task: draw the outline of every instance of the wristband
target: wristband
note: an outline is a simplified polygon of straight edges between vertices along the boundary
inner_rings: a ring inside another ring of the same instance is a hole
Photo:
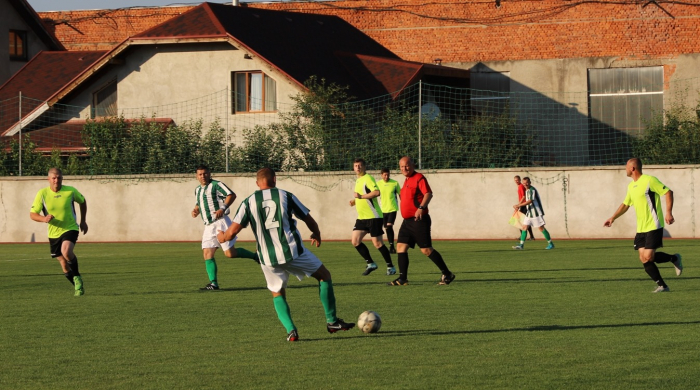
[[[222,208],[220,209],[224,210],[228,209],[228,205],[224,204]]]
[[[418,206],[417,208],[421,210],[424,210],[426,208],[423,206]]]

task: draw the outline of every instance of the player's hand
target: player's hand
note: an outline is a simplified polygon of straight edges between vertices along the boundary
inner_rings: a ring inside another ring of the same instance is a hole
[[[415,215],[415,219],[416,221],[420,221],[422,218],[423,210],[421,209],[417,209]]]
[[[361,199],[361,194],[355,192],[354,194],[354,198],[357,199]]]
[[[215,218],[218,219],[222,217],[224,215],[225,211],[224,209],[220,209],[215,212]]]
[[[516,210],[518,210],[520,208],[519,204],[517,204],[512,207]]]
[[[196,209],[193,209],[192,213],[192,217],[195,218],[200,214],[198,213],[200,213],[198,208],[194,208]]]
[[[54,216],[50,214],[46,216],[45,217],[44,219],[45,223],[49,223],[53,218],[54,220]]]
[[[672,224],[676,221],[671,213],[667,213],[665,217],[665,220],[668,225]]]
[[[82,221],[80,224],[80,230],[84,233],[82,234],[86,234],[88,230],[88,226],[86,222]]]
[[[220,230],[218,230],[217,237],[217,241],[218,239],[219,243],[223,243],[226,242],[225,237],[224,231]]]
[[[350,201],[349,204],[351,207],[354,206],[355,206],[355,201],[354,199]]]
[[[311,243],[313,246],[320,247],[321,243],[321,239],[320,235],[312,234],[311,235]]]
[[[613,218],[609,218],[609,219],[605,221],[604,226],[605,227],[611,227],[614,221],[614,219]]]

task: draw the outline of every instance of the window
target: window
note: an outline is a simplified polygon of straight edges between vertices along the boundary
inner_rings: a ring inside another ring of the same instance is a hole
[[[588,69],[590,119],[598,123],[629,134],[638,135],[644,128],[644,123],[663,110],[663,67],[657,67],[594,69]]]
[[[9,30],[9,48],[10,60],[22,60],[26,61],[28,57],[27,52],[27,36],[26,31],[14,30]]]
[[[470,74],[471,98],[471,108],[479,115],[498,115],[507,107],[510,101],[510,79],[509,72],[475,72]]]
[[[275,80],[261,72],[232,72],[233,96],[233,112],[269,112],[276,111],[276,84]]]
[[[589,129],[588,145],[590,162],[594,164],[611,165],[623,164],[632,154],[632,138],[641,135],[645,127],[645,123],[663,110],[663,66],[654,67],[597,69],[588,69]]]
[[[118,112],[117,105],[117,80],[113,80],[93,94],[93,118],[107,116],[117,116]]]

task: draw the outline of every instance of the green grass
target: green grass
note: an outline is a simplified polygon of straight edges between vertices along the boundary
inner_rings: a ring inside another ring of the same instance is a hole
[[[652,294],[655,284],[648,279],[629,240],[558,241],[556,250],[544,251],[544,240],[526,244],[526,251],[512,251],[510,241],[440,242],[434,243],[458,278],[450,286],[436,286],[440,274],[427,257],[411,250],[410,286],[388,287],[384,267],[367,277],[360,276],[365,265],[349,242],[327,242],[315,251],[333,274],[339,317],[354,321],[363,310],[375,310],[383,317],[381,332],[367,336],[356,330],[328,335],[315,280],[291,281],[287,297],[302,341],[286,343],[286,333],[277,318],[260,269],[251,260],[218,258],[221,291],[199,292],[207,279],[198,243],[99,244],[81,243],[76,246],[87,295],[75,298],[56,261],[48,257],[48,244],[0,245],[0,363],[0,389],[316,389],[542,388],[547,389],[691,389],[700,387],[700,315],[698,311],[700,284],[693,261],[700,256],[700,249],[693,240],[667,240],[665,251],[684,253],[685,273],[677,279],[670,264],[659,265],[672,293]],[[381,256],[372,249],[375,260]]]

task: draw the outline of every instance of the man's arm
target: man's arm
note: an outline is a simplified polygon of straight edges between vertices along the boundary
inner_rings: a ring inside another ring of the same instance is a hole
[[[217,240],[221,243],[232,240],[243,228],[242,225],[235,222],[233,222],[226,231],[219,231],[217,234]]]
[[[614,221],[625,213],[626,213],[630,206],[626,206],[623,202],[617,210],[612,217],[605,221],[604,226],[607,227],[611,227]]]
[[[53,218],[53,215],[49,214],[50,215],[43,216],[37,213],[33,212],[30,211],[30,218],[34,221],[39,222],[46,223],[50,222]]]
[[[665,195],[666,203],[666,211],[665,220],[668,225],[672,224],[676,221],[675,220],[672,214],[673,205],[674,201],[673,191],[669,190]]]
[[[86,222],[87,208],[87,202],[84,198],[83,203],[79,203],[80,213],[81,215],[80,230],[84,233],[82,234],[86,234],[88,230],[88,226]]]
[[[375,190],[367,194],[363,194],[355,193],[355,198],[360,199],[372,199],[377,197],[380,196],[380,192],[379,190]]]
[[[218,219],[222,217],[227,209],[230,207],[236,198],[236,194],[235,193],[231,193],[225,198],[224,203],[224,207],[216,211],[215,215],[216,219]]]
[[[315,220],[310,214],[305,214],[307,215],[300,219],[305,222],[306,225],[312,233],[311,235],[312,245],[317,246],[315,247],[320,247],[321,243],[321,235],[318,224]]]
[[[532,200],[525,200],[525,199],[523,196],[518,204],[517,204],[513,206],[516,210],[522,207],[526,206],[532,203]]]

